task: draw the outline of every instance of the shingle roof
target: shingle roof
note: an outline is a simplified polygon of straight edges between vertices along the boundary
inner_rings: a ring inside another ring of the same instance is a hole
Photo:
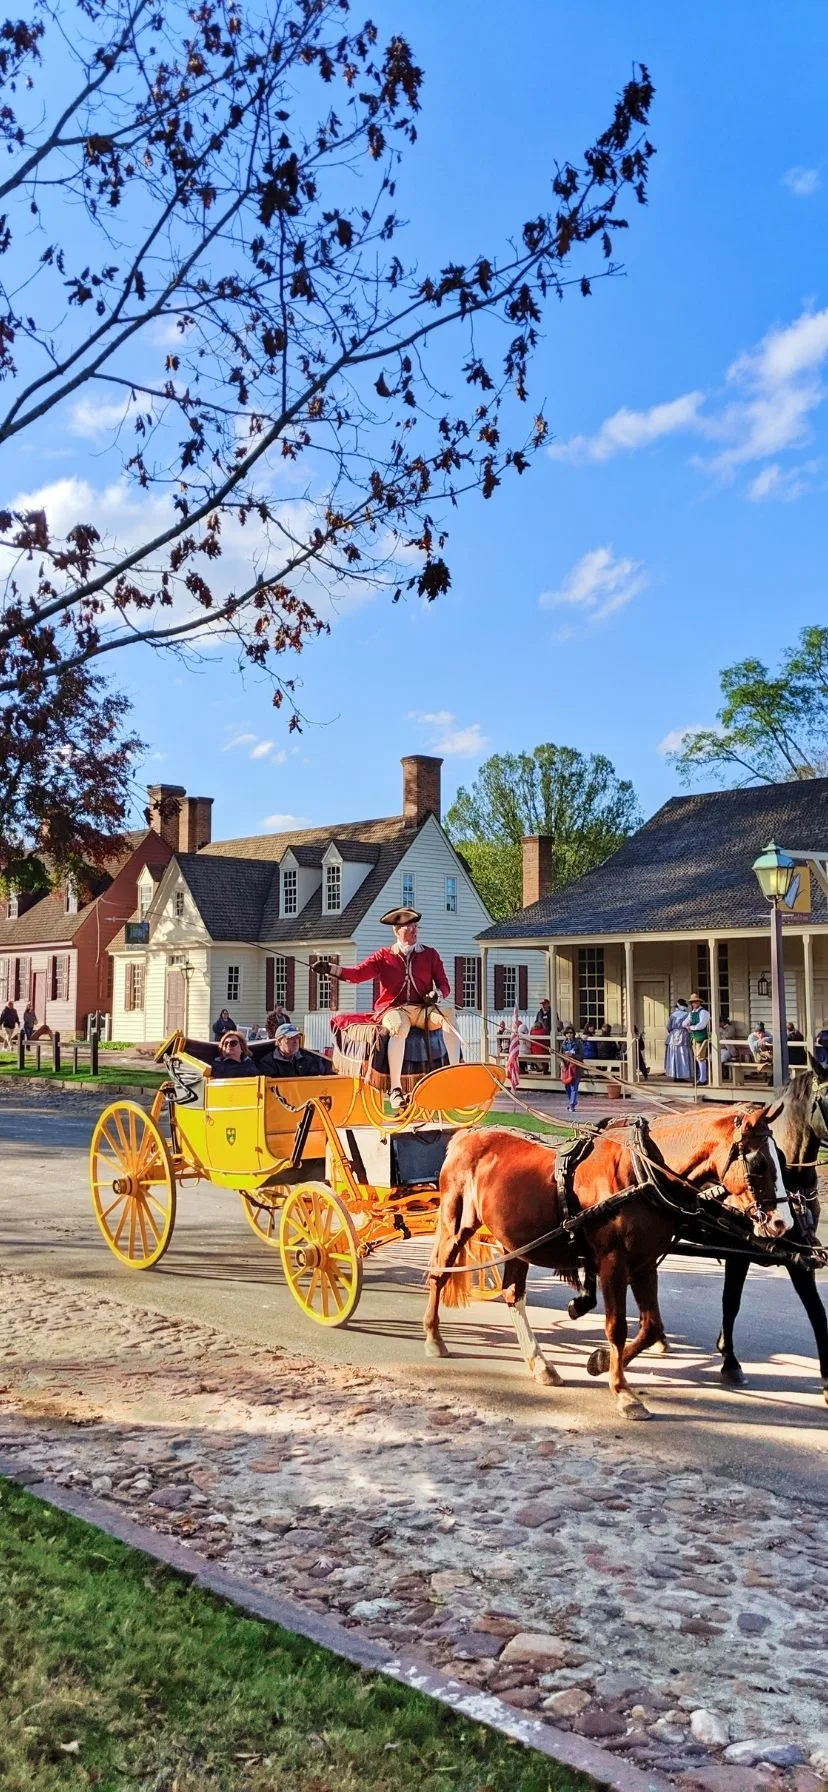
[[[402,816],[395,816],[358,822],[329,825],[222,841],[214,841],[200,849],[200,857],[225,857],[279,861],[288,847],[297,848],[321,847],[322,854],[333,839],[344,854],[345,842],[382,845],[396,840],[405,830]]]
[[[267,861],[239,857],[207,859],[202,853],[174,855],[209,934],[213,940],[254,941],[258,939],[261,921],[272,883],[278,879],[278,871]]]
[[[634,935],[675,931],[705,932],[717,928],[766,928],[769,914],[752,869],[752,862],[772,837],[781,846],[828,851],[828,778],[679,797],[668,802],[601,867],[477,936],[483,941],[621,934]],[[813,882],[813,920],[828,921],[825,898]]]
[[[275,874],[268,904],[264,912],[258,937],[263,942],[329,940],[350,939],[355,929],[378,896],[416,837],[417,830],[400,830],[396,839],[375,849],[376,861],[351,900],[338,915],[323,915],[321,884],[297,916],[279,918],[279,877]]]
[[[45,944],[68,944],[90,913],[90,904],[75,913],[66,913],[62,895],[49,893],[17,919],[0,920],[0,950],[18,949]]]

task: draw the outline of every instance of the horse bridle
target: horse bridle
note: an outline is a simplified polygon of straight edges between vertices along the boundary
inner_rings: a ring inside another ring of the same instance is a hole
[[[746,1149],[743,1133],[743,1122],[748,1117],[738,1112],[733,1119],[734,1139],[721,1173],[722,1187],[726,1188],[724,1178],[728,1170],[736,1161],[740,1160],[746,1189],[753,1199],[753,1204],[748,1210],[741,1209],[753,1223],[762,1223],[777,1205],[776,1198],[771,1206],[764,1205],[760,1197],[760,1185],[763,1173],[750,1161],[760,1153]],[[772,1138],[770,1126],[765,1121],[765,1130],[767,1141]]]

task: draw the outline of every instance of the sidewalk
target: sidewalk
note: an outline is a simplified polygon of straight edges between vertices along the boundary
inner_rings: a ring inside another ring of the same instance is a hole
[[[458,1398],[440,1399],[400,1372],[322,1367],[300,1357],[245,1347],[202,1324],[174,1321],[38,1278],[0,1274],[0,1323],[6,1343],[0,1398],[0,1454],[63,1486],[84,1489],[226,1567],[501,1698],[704,1792],[820,1792],[828,1775],[828,1531],[823,1508],[792,1514],[787,1501],[722,1476],[637,1459],[634,1434],[599,1438],[571,1434],[551,1398],[543,1424],[530,1429],[480,1414]]]

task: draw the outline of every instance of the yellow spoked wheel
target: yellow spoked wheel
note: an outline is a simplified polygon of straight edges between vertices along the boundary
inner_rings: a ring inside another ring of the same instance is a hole
[[[467,1248],[467,1260],[473,1272],[472,1282],[473,1298],[480,1300],[492,1300],[498,1298],[502,1291],[503,1279],[503,1271],[500,1265],[491,1263],[491,1259],[503,1256],[502,1246],[496,1240],[487,1238],[483,1239],[478,1235],[471,1242]]]
[[[120,1261],[132,1269],[150,1269],[161,1259],[172,1237],[176,1210],[176,1188],[174,1168],[169,1149],[155,1121],[134,1102],[117,1102],[108,1107],[99,1119],[93,1135],[90,1154],[90,1181],[95,1216],[108,1246]]]
[[[344,1325],[356,1309],[362,1290],[362,1265],[358,1236],[345,1204],[324,1183],[307,1183],[296,1187],[289,1195],[283,1207],[280,1232],[280,1253],[288,1287],[303,1311],[318,1324],[334,1327]]]
[[[443,1118],[451,1124],[462,1127],[470,1127],[478,1124],[489,1110],[489,1104],[449,1110]]]
[[[274,1188],[265,1190],[258,1194],[248,1194],[240,1190],[242,1206],[245,1217],[260,1242],[275,1249],[279,1249],[280,1213],[281,1205],[287,1190]]]

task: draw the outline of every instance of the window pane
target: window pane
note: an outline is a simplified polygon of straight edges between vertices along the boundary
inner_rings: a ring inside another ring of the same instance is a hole
[[[341,866],[337,863],[329,863],[326,867],[326,908],[328,912],[339,912],[341,905]]]
[[[228,966],[227,979],[227,1000],[235,1002],[239,1000],[240,986],[240,966]]]
[[[274,961],[274,976],[273,993],[275,1006],[286,1006],[287,1000],[287,960],[285,956],[275,956]]]
[[[332,1006],[332,992],[333,988],[332,979],[326,974],[319,974],[317,980],[317,1009],[322,1010],[330,1010]]]
[[[457,913],[457,880],[456,876],[447,876],[445,880],[445,892],[446,912],[451,913]]]
[[[291,915],[297,913],[298,905],[298,876],[296,868],[288,868],[283,873],[283,911],[285,915]]]
[[[462,1008],[476,1008],[478,1003],[478,992],[477,961],[476,957],[465,957],[462,962],[463,967],[462,980]]]
[[[402,906],[413,907],[415,902],[415,882],[413,872],[407,871],[402,874],[402,890],[401,894]]]
[[[518,981],[517,966],[503,966],[503,1002],[504,1008],[514,1008],[518,1003]]]
[[[603,947],[579,948],[578,960],[579,978],[579,1024],[583,1026],[588,1024],[597,1027],[605,1023],[605,972]]]
[[[174,905],[174,913],[176,918],[181,918],[184,914],[184,892],[180,890],[175,892]]]

